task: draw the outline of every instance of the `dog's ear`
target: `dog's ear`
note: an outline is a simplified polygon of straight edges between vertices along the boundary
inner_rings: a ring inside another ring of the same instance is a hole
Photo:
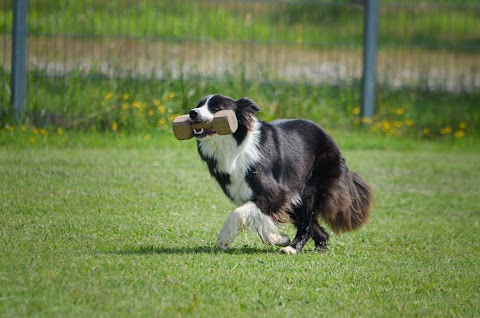
[[[253,101],[248,98],[244,97],[236,101],[237,106],[252,113],[254,113],[260,111],[260,109]]]

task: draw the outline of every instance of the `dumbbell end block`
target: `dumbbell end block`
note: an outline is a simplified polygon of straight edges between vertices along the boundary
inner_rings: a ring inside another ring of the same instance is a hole
[[[188,115],[182,115],[175,118],[172,124],[173,133],[178,140],[185,140],[193,138],[194,135],[192,129],[190,120]]]
[[[238,128],[238,122],[235,113],[231,110],[223,110],[216,113],[214,118],[213,121],[213,128],[218,134],[223,135],[231,134],[235,132]]]

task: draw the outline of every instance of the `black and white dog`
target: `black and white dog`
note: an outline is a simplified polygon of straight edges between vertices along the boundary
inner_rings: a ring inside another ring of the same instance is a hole
[[[212,120],[217,111],[225,109],[234,110],[238,120],[238,129],[234,134],[221,136],[209,129],[194,130],[200,156],[207,164],[211,175],[215,177],[225,193],[234,203],[239,205],[227,219],[218,237],[217,248],[224,249],[233,242],[239,231],[249,227],[257,231],[263,242],[283,247],[282,252],[289,254],[300,252],[309,239],[313,238],[317,250],[326,250],[329,235],[319,222],[323,220],[336,233],[356,229],[368,220],[369,208],[372,198],[371,190],[365,181],[354,172],[349,171],[338,147],[331,137],[319,126],[307,120],[277,120],[270,122],[261,122],[253,115],[261,109],[248,98],[235,99],[218,94],[204,97],[189,113],[191,122],[200,122]],[[292,222],[298,230],[292,243],[287,235],[279,233],[277,225],[286,222]]]

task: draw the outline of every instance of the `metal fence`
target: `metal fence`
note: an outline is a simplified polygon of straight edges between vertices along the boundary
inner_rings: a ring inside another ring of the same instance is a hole
[[[92,78],[102,82],[113,79],[160,80],[196,80],[204,78],[221,81],[225,76],[234,75],[255,82],[275,82],[316,85],[350,85],[359,81],[362,69],[364,3],[357,0],[330,1],[248,0],[237,1],[227,0],[111,0],[107,1],[75,0],[70,1],[30,0],[28,4],[26,65],[28,85],[25,107],[29,108],[44,90],[36,87],[43,79]],[[480,1],[382,1],[380,8],[377,62],[377,83],[386,87],[468,93],[480,90]],[[0,0],[0,82],[3,92],[0,96],[0,114],[5,114],[10,107],[10,86],[12,67],[12,2],[7,0]],[[69,97],[62,95],[65,81],[58,81],[57,98],[50,102],[63,104],[62,108],[68,108]]]

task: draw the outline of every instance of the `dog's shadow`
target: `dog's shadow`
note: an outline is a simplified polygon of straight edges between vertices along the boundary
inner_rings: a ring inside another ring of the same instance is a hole
[[[237,254],[241,255],[254,254],[271,254],[278,253],[278,250],[271,248],[259,248],[247,246],[239,247],[231,247],[224,250],[220,250],[213,246],[200,246],[178,247],[167,247],[145,246],[141,246],[137,247],[126,247],[126,248],[113,251],[109,251],[106,253],[121,255],[152,255],[156,254],[160,255],[165,254],[174,254],[178,255],[187,254]]]

